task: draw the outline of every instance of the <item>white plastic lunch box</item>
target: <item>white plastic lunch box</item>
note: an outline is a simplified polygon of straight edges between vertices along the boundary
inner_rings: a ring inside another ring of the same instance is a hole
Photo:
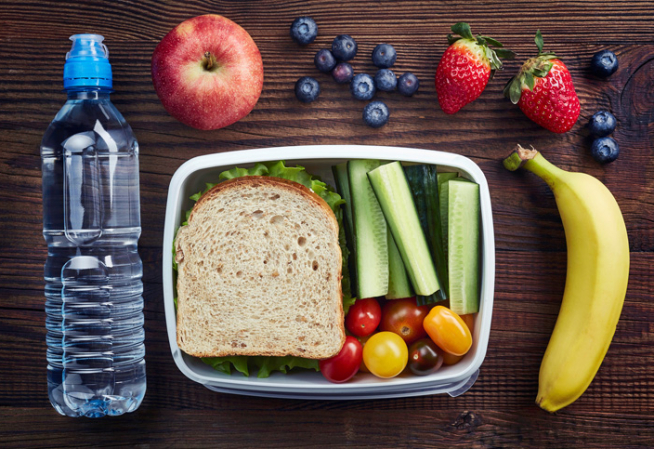
[[[370,399],[404,397],[445,393],[455,397],[464,393],[474,384],[486,354],[491,324],[494,291],[495,263],[494,235],[490,197],[487,181],[479,167],[465,156],[435,151],[379,146],[335,145],[331,146],[298,146],[227,152],[196,157],[183,164],[175,173],[170,184],[166,211],[163,246],[163,279],[165,314],[169,341],[173,358],[180,371],[188,377],[214,391],[255,396],[300,399]],[[174,294],[172,260],[172,247],[175,234],[182,221],[184,212],[193,206],[189,196],[204,189],[206,182],[216,183],[220,173],[236,166],[248,168],[259,162],[283,160],[289,165],[300,165],[330,184],[334,185],[331,166],[350,159],[374,159],[438,165],[439,171],[456,172],[480,185],[482,248],[480,310],[475,321],[472,348],[462,360],[453,366],[444,366],[434,374],[423,376],[404,374],[392,379],[381,379],[366,373],[359,373],[349,382],[341,384],[330,383],[318,372],[308,371],[286,374],[274,373],[268,378],[258,379],[255,373],[247,377],[237,372],[227,375],[215,370],[198,359],[183,353],[176,343],[176,315],[173,298]]]

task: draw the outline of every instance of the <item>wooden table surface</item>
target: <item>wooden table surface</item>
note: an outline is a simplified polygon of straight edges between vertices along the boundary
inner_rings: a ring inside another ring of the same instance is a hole
[[[0,10],[0,246],[0,445],[7,447],[57,447],[91,445],[278,447],[352,446],[415,447],[443,445],[451,447],[654,447],[654,168],[654,4],[651,0],[598,2],[494,1],[243,1],[23,2],[2,0]],[[173,364],[165,329],[161,274],[163,224],[168,184],[175,170],[186,160],[199,155],[252,148],[337,143],[407,146],[462,154],[477,162],[490,184],[495,229],[497,270],[494,311],[488,352],[475,386],[462,397],[435,396],[375,401],[307,401],[256,398],[214,393],[187,379]],[[140,144],[142,232],[139,251],[143,260],[148,390],[140,410],[127,416],[97,420],[61,418],[47,400],[43,266],[47,251],[42,235],[42,207],[39,143],[48,124],[65,101],[61,76],[69,35],[83,32],[102,33],[110,50],[116,91],[111,98],[135,131]],[[565,280],[566,252],[564,232],[552,194],[543,182],[528,172],[509,173],[500,162],[518,142],[536,147],[561,168],[594,174],[611,189],[622,209],[628,229],[631,252],[630,282],[621,319],[607,356],[590,388],[577,402],[552,416],[535,406],[539,366],[559,309]],[[242,25],[260,46],[265,68],[264,91],[254,111],[238,123],[218,131],[197,131],[169,117],[155,94],[150,75],[150,57],[159,40],[182,20],[206,13],[220,13]],[[438,107],[432,78],[445,47],[450,26],[457,21],[469,21],[473,31],[496,37],[524,59],[535,54],[534,32],[541,29],[547,49],[555,51],[569,67],[581,102],[581,118],[570,132],[559,136],[536,126],[502,96],[502,88],[521,63],[508,62],[477,101],[448,117]],[[389,124],[377,131],[362,125],[362,103],[352,99],[347,88],[336,84],[313,68],[313,54],[343,32],[356,38],[360,51],[353,64],[357,72],[374,71],[368,56],[376,44],[387,41],[398,49],[396,72],[413,71],[422,83],[414,98],[381,94],[393,113]],[[619,124],[614,136],[622,151],[618,161],[602,167],[591,158],[585,122],[602,107],[614,112]],[[293,18],[310,14],[321,29],[316,42],[301,49],[290,40],[288,30]],[[595,79],[589,72],[590,56],[605,47],[617,53],[621,69],[608,80]],[[293,87],[298,76],[311,75],[321,81],[322,94],[317,102],[304,106],[294,98]]]

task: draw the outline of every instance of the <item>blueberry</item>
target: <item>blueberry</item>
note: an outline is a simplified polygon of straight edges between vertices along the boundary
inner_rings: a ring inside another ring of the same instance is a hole
[[[317,99],[320,93],[320,87],[318,82],[315,78],[305,76],[300,78],[296,83],[295,88],[295,92],[296,96],[300,101],[305,103],[309,103]]]
[[[593,115],[588,123],[588,127],[591,134],[596,137],[602,137],[607,136],[615,130],[616,126],[616,120],[614,116],[609,111],[601,110]]]
[[[357,52],[358,47],[356,42],[351,36],[347,35],[340,35],[333,39],[332,46],[332,53],[338,60],[343,62],[348,61],[354,58]]]
[[[395,75],[391,70],[387,69],[379,69],[374,78],[375,84],[377,89],[381,91],[390,92],[394,91],[397,85],[397,79]]]
[[[318,32],[318,26],[312,18],[307,16],[308,17],[300,17],[294,20],[290,29],[290,36],[295,42],[301,45],[308,45],[316,39]]]
[[[365,123],[369,126],[373,128],[378,128],[384,125],[388,122],[390,116],[390,112],[386,104],[381,101],[373,101],[366,106],[363,111],[363,119]]]
[[[418,89],[419,87],[419,81],[416,76],[409,72],[406,72],[399,78],[398,83],[398,91],[403,95],[411,97]]]
[[[604,163],[608,163],[614,161],[619,155],[619,147],[616,141],[610,137],[601,137],[593,141],[591,148],[591,153],[593,157],[597,162]]]
[[[350,90],[355,99],[360,100],[368,100],[372,99],[376,92],[375,84],[373,79],[370,75],[366,74],[359,74],[355,76],[350,84]]]
[[[333,70],[332,75],[335,81],[340,84],[349,83],[353,78],[353,70],[352,66],[348,63],[340,62],[342,63],[337,64]]]
[[[617,56],[612,52],[608,50],[602,50],[594,55],[591,61],[591,69],[593,74],[601,78],[606,78],[616,72],[619,66]]]
[[[330,50],[326,49],[320,49],[316,54],[314,58],[314,62],[319,71],[326,73],[331,72],[336,65],[336,61],[333,55]]]
[[[392,67],[396,60],[397,56],[396,52],[393,46],[389,44],[378,44],[374,49],[372,53],[372,61],[375,66],[379,68],[388,68]]]

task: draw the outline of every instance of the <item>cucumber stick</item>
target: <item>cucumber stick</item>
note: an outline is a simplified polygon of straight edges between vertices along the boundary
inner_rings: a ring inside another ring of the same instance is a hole
[[[446,299],[447,284],[448,278],[446,260],[443,245],[443,237],[441,225],[436,165],[415,165],[404,167],[405,174],[411,190],[422,228],[428,243],[442,289],[432,297],[419,298],[419,302],[426,304]]]
[[[450,309],[459,315],[479,312],[479,304],[480,228],[480,209],[479,186],[475,183],[464,180],[449,180],[448,185],[448,213],[449,219],[448,234],[449,248],[448,253],[449,291]]]
[[[412,297],[414,294],[400,253],[394,240],[391,232],[389,230],[388,235],[389,263],[389,278],[388,291],[386,295],[386,299],[396,299]]]
[[[348,267],[343,267],[343,269],[348,269],[350,276],[350,287],[353,294],[357,294],[358,287],[356,265],[356,249],[354,243],[354,230],[352,208],[352,199],[349,182],[349,178],[347,168],[347,161],[332,167],[332,171],[335,179],[337,191],[345,201],[343,210],[344,214],[343,226],[345,233],[347,247],[351,255],[348,259]]]
[[[421,227],[417,212],[405,174],[399,162],[393,162],[374,169],[367,174],[373,188],[401,255],[406,269],[416,294],[423,296],[430,296],[441,288],[439,283],[426,239]]]
[[[377,297],[386,295],[388,291],[389,271],[387,225],[382,211],[367,176],[368,172],[380,166],[380,162],[376,160],[352,160],[347,163],[347,168],[351,197],[352,211],[358,294],[359,298]]]
[[[442,243],[445,258],[447,261],[448,237],[448,181],[457,178],[458,174],[456,173],[438,173],[437,178],[438,182],[439,200],[440,213],[443,244]]]

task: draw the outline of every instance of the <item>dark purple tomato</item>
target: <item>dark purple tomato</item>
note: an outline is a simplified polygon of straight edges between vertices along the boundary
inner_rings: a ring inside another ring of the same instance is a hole
[[[409,358],[408,365],[411,372],[420,376],[435,373],[443,364],[443,358],[435,343],[431,340],[427,338],[423,338],[413,343],[409,349]]]

